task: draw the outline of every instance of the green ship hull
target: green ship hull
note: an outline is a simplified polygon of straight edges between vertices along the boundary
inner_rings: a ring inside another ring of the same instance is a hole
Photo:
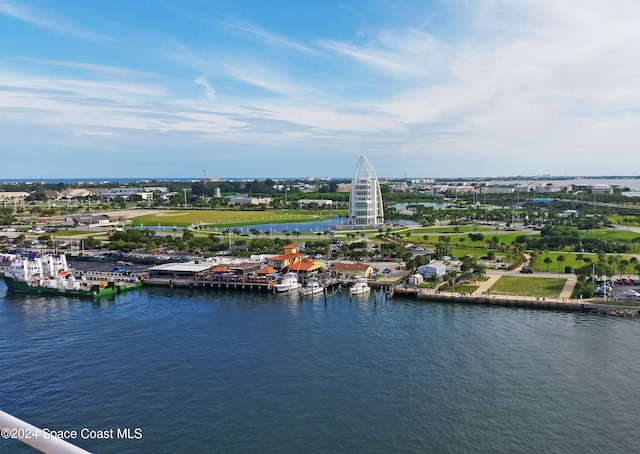
[[[10,277],[4,276],[4,281],[9,291],[20,293],[63,296],[71,296],[85,298],[98,298],[113,295],[137,288],[141,287],[141,282],[137,281],[130,283],[115,284],[111,282],[104,286],[95,283],[86,289],[62,289],[41,287],[31,286],[25,282],[15,280]]]

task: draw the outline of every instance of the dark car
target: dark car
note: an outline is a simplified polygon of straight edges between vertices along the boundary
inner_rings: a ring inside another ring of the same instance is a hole
[[[534,271],[530,268],[522,268],[520,271],[520,273],[527,274],[532,274],[533,272]]]

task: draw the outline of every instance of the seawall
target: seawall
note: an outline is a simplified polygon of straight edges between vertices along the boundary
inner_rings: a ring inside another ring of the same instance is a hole
[[[567,311],[577,311],[603,315],[608,315],[622,317],[640,317],[640,306],[618,306],[592,303],[587,301],[566,299],[538,298],[529,296],[493,295],[483,295],[452,293],[421,289],[415,287],[397,286],[389,289],[388,293],[389,297],[400,296],[413,296],[421,300],[427,300],[435,302],[446,302],[453,303],[528,308]]]

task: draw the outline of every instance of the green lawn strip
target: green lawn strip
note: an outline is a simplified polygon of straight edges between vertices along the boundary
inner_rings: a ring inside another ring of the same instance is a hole
[[[625,225],[630,225],[635,226],[640,225],[640,216],[635,215],[621,215],[617,214],[613,215],[607,216],[608,221],[614,224]]]
[[[581,233],[581,238],[599,238],[609,242],[623,243],[630,247],[630,251],[634,251],[634,245],[632,241],[635,237],[640,237],[640,233],[636,232],[623,230],[605,229],[600,229],[602,230],[597,230]]]
[[[426,227],[416,228],[412,229],[412,233],[418,235],[428,234],[447,233],[456,233],[455,226],[443,227],[437,227]],[[460,225],[462,226],[458,226],[458,234],[467,234],[471,232],[478,232],[493,231],[497,229],[493,228],[473,226],[464,226]]]
[[[510,246],[518,236],[525,235],[539,235],[539,233],[530,234],[520,233],[495,234],[488,234],[484,235],[484,241],[480,242],[472,242],[468,236],[468,233],[461,233],[454,235],[440,235],[436,234],[428,235],[427,243],[434,244],[446,236],[450,238],[450,245],[454,247],[486,247],[487,245],[486,241],[491,239],[496,235],[499,244],[503,243]],[[408,240],[417,244],[424,244],[424,235],[414,235],[415,231],[414,230]]]
[[[456,293],[467,293],[471,294],[475,292],[479,287],[479,286],[468,285],[464,284],[456,284],[453,291]],[[449,286],[443,286],[445,287],[441,287],[441,290],[445,292],[449,292],[451,291]]]
[[[558,298],[566,282],[566,279],[560,278],[542,278],[532,277],[510,276],[501,276],[490,289],[490,294],[517,295],[543,297]]]
[[[302,213],[298,211],[245,211],[223,210],[175,210],[173,211],[162,211],[157,213],[136,217],[131,221],[134,226],[144,225],[149,227],[158,225],[165,226],[188,227],[196,223],[223,228],[228,227],[237,227],[261,224],[275,224],[320,221],[332,218],[330,212],[316,213]]]

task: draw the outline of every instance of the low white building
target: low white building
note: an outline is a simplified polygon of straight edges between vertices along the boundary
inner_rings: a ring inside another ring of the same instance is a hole
[[[417,272],[426,278],[429,278],[433,276],[440,277],[444,276],[447,272],[446,265],[441,262],[431,262],[431,263],[418,267]]]
[[[594,194],[612,194],[613,192],[613,187],[609,185],[605,184],[595,184],[590,187],[591,193]]]
[[[298,208],[317,207],[321,207],[332,208],[333,200],[317,199],[300,199],[298,202]]]

